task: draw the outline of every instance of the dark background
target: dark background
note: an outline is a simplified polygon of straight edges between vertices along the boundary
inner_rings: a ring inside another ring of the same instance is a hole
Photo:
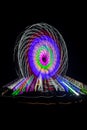
[[[44,22],[50,24],[59,30],[59,31],[62,35],[65,41],[67,46],[69,59],[68,63],[69,67],[68,68],[67,75],[71,76],[71,77],[76,79],[82,82],[87,84],[87,75],[86,77],[87,71],[87,57],[86,59],[87,53],[86,55],[87,51],[86,43],[87,45],[86,38],[86,29],[87,23],[86,16],[87,16],[85,7],[81,5],[81,6],[74,5],[70,6],[66,5],[68,6],[63,7],[53,8],[49,7],[47,11],[45,7],[45,10],[43,10],[43,7],[41,7],[31,11],[32,7],[31,9],[27,8],[27,7],[23,9],[23,7],[19,8],[11,6],[7,8],[6,9],[4,12],[1,12],[0,21],[1,22],[0,27],[0,33],[1,31],[0,40],[1,40],[0,47],[0,78],[0,86],[4,85],[4,84],[8,83],[13,80],[17,77],[13,61],[13,52],[15,44],[16,39],[17,37],[25,28],[26,27],[35,23],[42,22]]]
[[[80,4],[72,3],[64,3],[58,4],[53,5],[53,3],[46,5],[46,2],[44,6],[42,1],[41,5],[36,6],[35,3],[31,4],[27,4],[27,6],[16,3],[16,5],[12,4],[12,5],[8,4],[2,5],[3,9],[1,9],[0,14],[0,23],[1,21],[0,28],[0,78],[0,85],[1,87],[6,84],[17,78],[16,72],[15,69],[15,65],[13,61],[13,52],[17,36],[26,28],[24,27],[40,22],[44,22],[49,24],[57,28],[62,35],[65,41],[67,46],[69,59],[68,64],[68,68],[67,75],[73,78],[86,84],[87,84],[87,35],[87,31],[86,33],[87,27],[87,19],[86,21],[87,14],[87,10],[85,6],[85,4],[81,3]],[[66,118],[68,113],[70,118],[71,117],[78,117],[83,116],[83,119],[86,111],[87,107],[82,105],[80,107],[78,106],[73,106],[72,109],[68,107],[64,106],[61,109],[61,106],[58,107],[54,106],[48,106],[42,107],[44,106],[38,106],[14,105],[15,106],[10,106],[8,111],[13,115],[16,115],[12,113],[19,113],[19,117],[21,114],[26,115],[28,114],[31,118],[30,113],[32,113],[35,118],[36,121],[37,119],[37,115],[41,114],[40,115],[40,117],[42,117],[46,116],[46,114],[54,117],[51,121],[56,118],[62,120],[61,118],[63,117],[63,122]],[[1,107],[4,108],[5,115],[7,113],[5,108],[2,105]],[[72,112],[73,113],[75,114],[73,116]]]

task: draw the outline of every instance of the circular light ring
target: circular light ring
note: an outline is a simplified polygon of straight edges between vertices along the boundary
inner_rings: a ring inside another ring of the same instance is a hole
[[[60,51],[57,45],[54,40],[47,36],[42,36],[40,37],[39,37],[35,39],[34,40],[32,43],[30,48],[29,49],[29,55],[28,55],[30,66],[32,69],[33,73],[37,76],[39,76],[39,74],[41,74],[43,79],[46,79],[52,77],[58,70],[60,63]],[[45,61],[42,59],[45,58]]]
[[[63,38],[59,32],[53,27],[45,23],[38,23],[40,24],[35,24],[31,26],[26,28],[25,30],[22,34],[21,38],[16,42],[18,42],[17,49],[18,67],[19,65],[20,71],[22,76],[27,77],[33,74],[31,73],[34,73],[37,77],[40,71],[40,74],[41,72],[43,78],[48,78],[53,76],[54,77],[60,74],[64,74],[65,73],[67,69],[66,69],[68,61],[67,49],[65,43],[64,39]],[[46,62],[42,62],[45,60]],[[39,55],[39,59],[38,57]],[[44,60],[42,60],[43,58]],[[57,58],[54,58],[55,57]]]

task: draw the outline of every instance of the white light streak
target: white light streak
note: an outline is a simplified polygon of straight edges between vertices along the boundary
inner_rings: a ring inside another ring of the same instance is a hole
[[[78,93],[68,85],[63,81],[62,83],[68,87],[72,92],[78,96],[79,96],[79,93]]]

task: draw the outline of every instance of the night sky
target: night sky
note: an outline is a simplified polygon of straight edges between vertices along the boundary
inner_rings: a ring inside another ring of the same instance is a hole
[[[35,23],[42,22],[48,23],[58,29],[59,31],[62,35],[65,41],[67,46],[69,59],[68,64],[68,68],[67,75],[80,81],[87,84],[87,75],[86,77],[87,72],[86,49],[87,51],[86,42],[86,16],[85,12],[77,9],[78,10],[68,10],[67,8],[67,11],[58,12],[57,10],[52,12],[52,15],[50,11],[46,13],[45,12],[41,14],[39,13],[27,12],[27,15],[24,11],[24,13],[19,10],[19,12],[15,12],[13,9],[12,15],[10,11],[6,11],[3,15],[1,19],[1,23],[2,23],[0,28],[1,32],[1,36],[0,53],[0,61],[1,59],[0,66],[0,84],[1,86],[13,80],[17,77],[15,69],[15,65],[13,61],[13,54],[15,43],[17,37],[26,27]],[[3,18],[4,15],[4,20]]]
[[[40,22],[44,22],[49,24],[55,27],[62,35],[66,43],[66,47],[67,45],[69,59],[68,64],[68,68],[67,75],[73,78],[86,84],[87,84],[87,38],[87,19],[86,21],[87,12],[86,8],[83,5],[79,6],[80,5],[69,6],[65,7],[64,9],[62,5],[61,5],[60,9],[58,4],[58,8],[54,8],[54,9],[50,7],[46,10],[46,8],[42,7],[32,10],[28,8],[23,9],[21,6],[16,7],[8,7],[4,9],[7,11],[0,11],[0,23],[1,21],[0,28],[0,74],[0,86],[2,86],[8,83],[17,78],[17,75],[15,69],[15,65],[13,61],[13,54],[15,43],[17,37],[27,26]],[[57,108],[56,109],[52,108],[51,109],[50,114],[54,114]],[[45,107],[46,112],[50,111],[49,110],[48,106],[46,109]],[[25,109],[24,106],[23,109]],[[29,109],[32,110],[32,109],[33,108]],[[41,111],[44,112],[44,110]],[[20,106],[19,109],[21,108]],[[79,116],[79,111],[78,114]]]

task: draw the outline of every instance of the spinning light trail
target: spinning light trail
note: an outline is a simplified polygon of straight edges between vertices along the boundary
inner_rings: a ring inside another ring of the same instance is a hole
[[[16,67],[20,70],[17,70],[18,75],[19,77],[18,81],[16,81],[6,86],[4,86],[11,90],[13,90],[12,91],[11,95],[14,96],[21,95],[24,93],[38,92],[46,94],[47,93],[52,92],[56,92],[56,93],[58,97],[59,92],[69,93],[74,96],[86,95],[87,93],[87,86],[67,76],[66,75],[67,67],[68,63],[68,59],[67,48],[64,40],[62,36],[58,31],[58,30],[51,26],[45,23],[38,23],[40,24],[35,24],[26,28],[24,32],[22,33],[21,37],[19,37],[16,43],[15,49],[15,53],[14,57],[17,63],[18,67]]]

